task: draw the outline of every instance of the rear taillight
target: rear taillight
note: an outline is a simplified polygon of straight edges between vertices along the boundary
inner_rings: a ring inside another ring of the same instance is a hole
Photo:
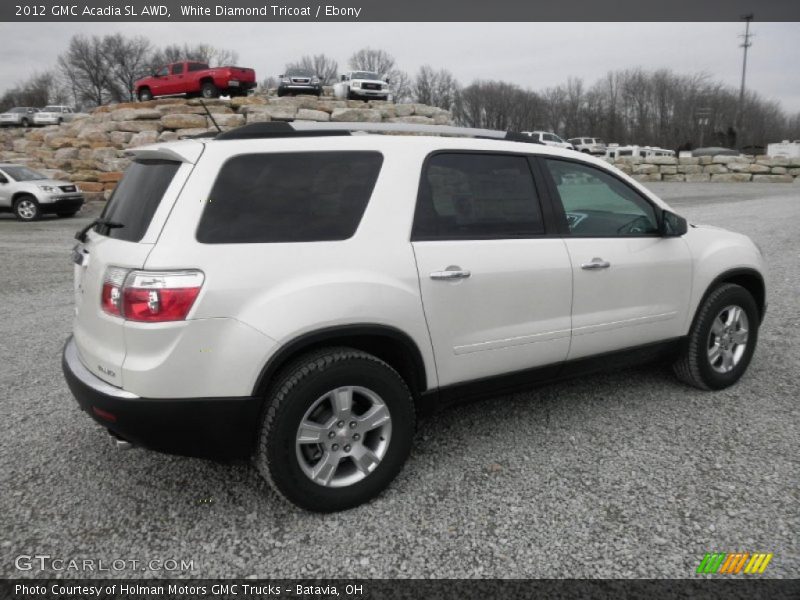
[[[123,317],[128,320],[143,322],[160,322],[184,320],[191,309],[202,287],[204,280],[203,273],[195,270],[160,272],[138,271],[125,271],[112,266],[107,271],[101,298],[101,305],[104,311],[110,314]],[[123,282],[120,286],[118,271],[124,271]]]

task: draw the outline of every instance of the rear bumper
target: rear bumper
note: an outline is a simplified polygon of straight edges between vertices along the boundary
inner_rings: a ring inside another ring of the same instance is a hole
[[[62,357],[62,369],[69,388],[79,404],[93,419],[119,437],[136,445],[167,453],[208,458],[241,458],[251,455],[255,447],[258,420],[261,404],[259,399],[251,397],[223,398],[187,398],[177,399],[143,398],[109,384],[95,376],[82,364],[74,340],[70,336],[65,345]]]

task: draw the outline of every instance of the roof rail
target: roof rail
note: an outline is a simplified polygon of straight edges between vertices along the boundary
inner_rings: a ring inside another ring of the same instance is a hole
[[[470,128],[442,125],[421,125],[405,123],[323,122],[296,122],[270,122],[250,124],[218,134],[213,138],[220,140],[254,139],[263,138],[335,136],[350,135],[355,132],[374,133],[399,133],[482,138],[540,144],[540,142],[524,134],[514,132],[477,128]]]

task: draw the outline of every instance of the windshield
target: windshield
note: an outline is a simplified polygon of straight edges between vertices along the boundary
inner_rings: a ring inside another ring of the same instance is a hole
[[[30,181],[47,179],[48,178],[44,175],[24,166],[9,166],[2,169],[7,173],[7,175],[16,181]]]
[[[16,113],[24,113],[28,112],[28,109],[24,107],[16,107],[7,112]]]
[[[57,106],[53,105],[54,106],[47,106],[42,109],[42,112],[61,112],[62,108],[61,106]]]
[[[373,72],[362,71],[352,72],[351,77],[353,79],[371,79],[376,80],[381,78],[377,73]]]

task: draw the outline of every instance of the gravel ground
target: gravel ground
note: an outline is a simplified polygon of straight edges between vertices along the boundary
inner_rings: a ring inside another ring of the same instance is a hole
[[[420,422],[412,456],[398,480],[376,501],[348,512],[323,516],[302,512],[280,501],[246,463],[226,464],[162,455],[140,449],[114,451],[106,434],[77,408],[60,374],[60,349],[71,328],[72,294],[69,255],[73,233],[87,218],[21,224],[0,215],[0,365],[0,413],[4,430],[0,440],[0,576],[54,576],[53,570],[18,572],[13,565],[20,554],[48,554],[55,558],[192,560],[195,570],[172,574],[188,577],[666,577],[690,577],[706,551],[756,551],[776,553],[765,575],[786,578],[800,574],[798,368],[800,364],[799,259],[800,185],[657,184],[652,187],[692,221],[713,224],[748,233],[762,246],[770,266],[770,308],[749,374],[735,387],[713,394],[681,386],[664,367],[649,367],[589,377],[445,411]],[[162,576],[166,573],[122,570],[118,576]]]

